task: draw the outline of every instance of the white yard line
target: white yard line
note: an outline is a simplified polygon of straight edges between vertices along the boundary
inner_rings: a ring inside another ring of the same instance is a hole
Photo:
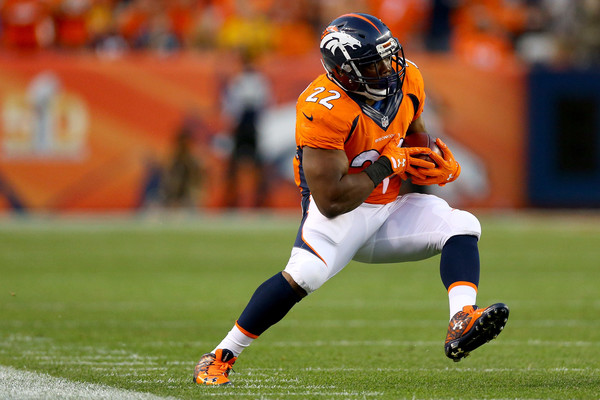
[[[46,374],[20,370],[10,367],[0,366],[0,398],[8,400],[59,399],[98,400],[111,400],[115,399],[126,400],[176,400],[172,397],[162,397],[147,393],[131,391],[98,384],[75,382],[62,378],[53,377]]]

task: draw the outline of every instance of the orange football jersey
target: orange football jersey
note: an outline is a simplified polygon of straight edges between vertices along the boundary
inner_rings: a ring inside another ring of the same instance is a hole
[[[349,174],[360,173],[379,157],[386,144],[392,140],[398,143],[404,136],[408,127],[422,112],[425,98],[423,78],[417,66],[408,61],[402,91],[384,101],[380,111],[359,100],[357,96],[346,92],[324,74],[316,78],[299,97],[296,107],[296,136],[297,152],[294,161],[295,179],[304,196],[310,192],[304,177],[302,163],[302,148],[305,146],[324,149],[336,149],[345,151],[349,161]],[[397,198],[402,180],[394,175],[386,179],[377,186],[365,202],[379,204],[389,203]]]

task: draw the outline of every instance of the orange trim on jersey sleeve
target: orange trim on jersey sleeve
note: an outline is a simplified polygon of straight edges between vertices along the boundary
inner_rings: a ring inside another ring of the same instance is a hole
[[[449,293],[454,287],[461,286],[468,286],[473,288],[477,293],[478,287],[474,283],[465,281],[458,281],[456,282],[455,282],[449,286],[448,291]]]
[[[237,320],[235,323],[235,324],[238,329],[245,335],[253,339],[256,339],[260,336],[251,333],[246,330],[239,325]]]

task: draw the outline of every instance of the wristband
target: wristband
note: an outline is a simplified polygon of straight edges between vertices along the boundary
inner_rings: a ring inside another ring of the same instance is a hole
[[[390,160],[386,157],[382,156],[365,169],[363,170],[369,177],[373,181],[375,188],[387,177],[393,174],[393,171]]]

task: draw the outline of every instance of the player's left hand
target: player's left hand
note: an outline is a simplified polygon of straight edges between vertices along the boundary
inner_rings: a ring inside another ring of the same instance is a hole
[[[428,155],[436,163],[436,167],[431,169],[423,168],[419,168],[420,173],[426,176],[426,178],[412,176],[411,183],[418,185],[429,185],[436,184],[442,186],[457,179],[460,174],[461,170],[460,166],[447,146],[441,139],[437,138],[436,143],[442,152],[443,157],[433,152]]]

